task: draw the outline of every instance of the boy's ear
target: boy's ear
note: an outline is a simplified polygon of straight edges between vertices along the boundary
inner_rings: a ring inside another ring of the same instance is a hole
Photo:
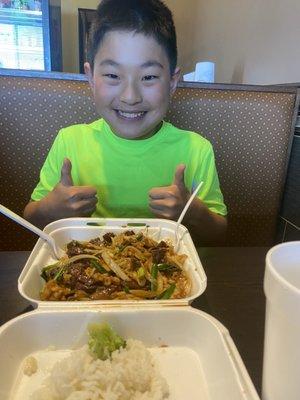
[[[179,67],[176,67],[174,72],[173,73],[172,77],[171,75],[170,88],[170,95],[174,95],[173,94],[175,91],[178,83],[180,79],[181,73],[181,71]]]
[[[87,77],[90,85],[93,91],[94,86],[93,73],[92,69],[90,65],[90,63],[86,62],[84,64],[84,68],[85,74]]]

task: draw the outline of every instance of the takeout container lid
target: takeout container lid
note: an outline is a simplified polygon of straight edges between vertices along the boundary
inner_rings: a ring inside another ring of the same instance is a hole
[[[43,301],[39,299],[39,293],[44,283],[40,275],[41,268],[56,261],[49,246],[40,238],[37,242],[28,259],[18,279],[18,289],[21,295],[29,301],[34,307],[55,309],[62,308],[67,309],[71,308],[98,307],[122,307],[130,305],[141,307],[184,306],[189,304],[204,292],[207,282],[206,276],[202,265],[194,245],[187,228],[180,224],[178,231],[179,237],[182,238],[178,252],[187,254],[188,258],[185,263],[189,273],[192,283],[191,293],[188,297],[181,299],[153,300],[114,300],[70,301]],[[107,232],[113,232],[117,233],[129,229],[136,232],[140,230],[144,231],[146,227],[150,235],[154,235],[154,238],[160,240],[168,238],[175,241],[175,236],[176,222],[168,220],[162,219],[118,218],[111,219],[103,218],[69,218],[56,221],[51,223],[45,227],[44,231],[53,237],[59,246],[62,247],[72,240],[89,240]]]
[[[44,350],[54,345],[56,349],[80,347],[87,342],[87,333],[86,328],[88,323],[105,321],[111,324],[118,333],[126,338],[132,338],[143,341],[148,347],[174,346],[180,354],[177,358],[178,364],[169,361],[168,366],[172,371],[175,380],[169,385],[176,385],[189,390],[190,398],[208,400],[260,400],[251,380],[227,329],[213,317],[204,312],[188,307],[165,307],[160,310],[155,307],[142,308],[138,307],[77,309],[38,309],[15,318],[9,321],[0,328],[1,363],[0,368],[0,394],[2,399],[6,399],[16,381],[16,375],[21,373],[20,366],[25,357],[40,350]],[[180,368],[184,368],[183,373],[179,373]],[[186,398],[183,393],[178,398]]]

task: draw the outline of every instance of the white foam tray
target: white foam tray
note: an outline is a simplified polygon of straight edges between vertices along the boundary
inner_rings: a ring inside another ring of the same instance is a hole
[[[0,328],[0,345],[1,353],[0,376],[0,399],[5,400],[29,400],[32,392],[40,382],[39,375],[31,380],[23,375],[21,367],[23,360],[28,356],[52,346],[59,350],[79,347],[87,342],[86,328],[88,323],[105,321],[111,324],[123,337],[141,340],[149,347],[169,385],[170,391],[169,400],[259,400],[258,396],[228,331],[217,320],[205,313],[188,307],[146,308],[142,309],[133,307],[96,310],[71,309],[67,310],[38,310],[20,316],[8,322]],[[170,346],[162,348],[161,344]],[[47,359],[51,360],[51,353]]]
[[[83,218],[70,218],[56,221],[48,225],[45,229],[56,241],[60,247],[64,247],[70,240],[89,240],[98,236],[102,236],[107,232],[113,232],[117,233],[129,229],[136,231],[145,230],[145,223],[148,227],[148,234],[159,240],[167,239],[175,240],[175,231],[176,223],[172,221],[160,219],[121,219]],[[142,306],[181,305],[187,305],[204,292],[207,282],[204,270],[192,240],[188,231],[182,224],[179,228],[179,234],[182,239],[178,252],[187,254],[188,258],[185,263],[185,267],[192,281],[192,287],[190,295],[186,298],[182,299],[156,300],[106,300],[84,301],[76,302],[76,306],[88,307],[95,306],[122,306],[130,304],[138,304]],[[74,302],[61,301],[57,302],[51,301],[40,301],[39,294],[44,284],[44,280],[40,276],[41,269],[45,266],[52,263],[56,260],[53,256],[51,249],[42,239],[39,239],[36,244],[25,266],[18,279],[18,288],[21,295],[28,300],[33,306],[57,308],[67,308],[74,307]],[[99,224],[96,226],[86,225],[88,224]]]

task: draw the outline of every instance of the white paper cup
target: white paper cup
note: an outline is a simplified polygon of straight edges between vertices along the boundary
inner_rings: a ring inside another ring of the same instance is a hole
[[[300,400],[300,241],[283,243],[274,247],[268,252],[266,259],[266,266],[264,282],[264,289],[266,297],[266,309],[265,332],[263,376],[263,385],[262,396],[263,400]]]
[[[213,62],[208,61],[204,61],[202,62],[198,62],[196,65],[195,74],[195,78],[194,76],[195,81],[209,83],[214,83],[215,65]]]

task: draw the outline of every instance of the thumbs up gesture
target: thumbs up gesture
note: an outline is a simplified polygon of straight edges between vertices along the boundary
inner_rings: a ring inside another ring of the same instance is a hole
[[[48,211],[52,218],[56,219],[72,217],[90,216],[96,208],[97,200],[96,196],[97,192],[95,188],[90,186],[74,186],[71,174],[72,165],[70,160],[66,158],[63,163],[61,171],[61,178],[59,182],[45,199],[46,199]]]
[[[71,161],[67,158],[65,158],[61,169],[61,176],[60,183],[65,186],[73,186],[73,181],[71,176],[71,172],[72,166]]]
[[[150,209],[156,217],[160,218],[164,218],[173,220],[177,220],[179,216],[190,196],[190,193],[186,187],[184,181],[184,173],[186,166],[183,164],[181,164],[176,167],[173,183],[170,186],[154,188],[150,190],[149,195],[149,205]]]

